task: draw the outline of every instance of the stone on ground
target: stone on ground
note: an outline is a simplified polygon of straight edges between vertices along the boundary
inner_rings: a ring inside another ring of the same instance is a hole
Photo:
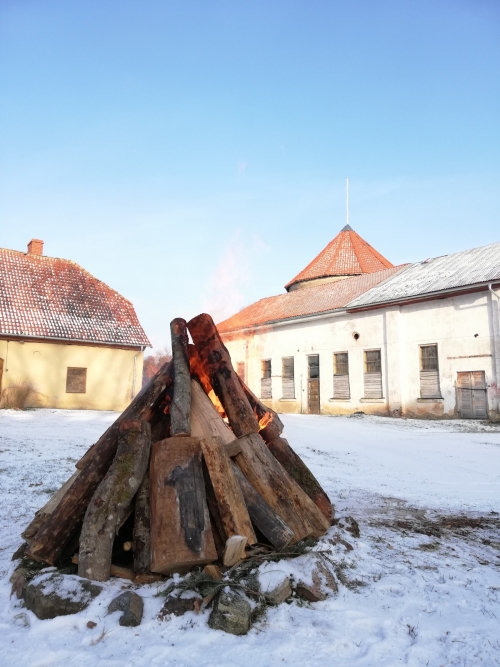
[[[213,629],[219,629],[235,635],[244,635],[250,630],[251,609],[250,604],[236,592],[232,591],[222,591],[215,600],[214,607],[209,618],[208,625]]]
[[[184,615],[186,612],[193,611],[196,598],[194,597],[186,598],[169,595],[166,599],[159,615],[160,621],[171,615],[180,616]]]
[[[126,591],[112,600],[108,607],[108,613],[119,611],[123,612],[119,620],[119,625],[126,627],[136,627],[141,623],[143,615],[144,606],[143,599],[137,593],[130,591]]]
[[[25,585],[23,591],[25,606],[41,620],[51,619],[59,616],[75,614],[86,609],[92,600],[100,594],[102,587],[98,586],[87,580],[71,575],[63,575],[57,572],[52,572],[37,576]]]

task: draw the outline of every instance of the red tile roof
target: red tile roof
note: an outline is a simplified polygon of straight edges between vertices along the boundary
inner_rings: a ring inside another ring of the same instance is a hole
[[[134,308],[130,302],[72,261],[21,252],[0,248],[0,335],[71,340],[126,346],[149,346],[149,341],[138,320]]]
[[[296,283],[331,276],[350,276],[371,273],[394,266],[356,233],[350,226],[346,225],[339,233],[310,264],[285,286],[287,290]]]
[[[399,266],[338,281],[305,287],[301,289],[275,296],[262,299],[217,325],[219,332],[224,333],[241,329],[250,328],[279,321],[328,312],[345,307],[354,299],[393,275],[403,267]]]

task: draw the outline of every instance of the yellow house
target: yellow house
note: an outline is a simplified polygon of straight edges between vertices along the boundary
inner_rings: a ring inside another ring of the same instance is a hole
[[[145,347],[150,345],[131,303],[71,260],[43,256],[43,241],[35,240],[30,241],[27,253],[0,248],[0,392],[28,378],[34,386],[35,392],[28,404],[33,407],[110,410],[122,411],[140,389],[142,381],[143,355]]]

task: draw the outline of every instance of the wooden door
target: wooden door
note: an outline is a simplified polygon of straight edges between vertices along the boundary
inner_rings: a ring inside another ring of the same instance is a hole
[[[487,401],[485,375],[485,371],[476,371],[472,372],[457,372],[457,386],[459,414],[460,418],[469,419],[487,419]]]
[[[320,389],[319,366],[319,355],[312,355],[308,357],[308,414],[320,414]]]

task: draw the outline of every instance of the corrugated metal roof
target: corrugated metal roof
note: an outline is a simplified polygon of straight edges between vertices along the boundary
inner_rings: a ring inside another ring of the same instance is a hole
[[[228,319],[217,325],[220,333],[255,327],[280,321],[327,312],[342,308],[356,297],[401,269],[400,266],[333,282],[310,286],[287,293],[262,299],[255,303],[245,308]]]
[[[138,320],[134,308],[130,302],[72,261],[0,248],[0,335],[37,337],[129,346],[149,346],[149,341]]]
[[[415,298],[451,289],[471,286],[477,284],[500,280],[500,242],[490,245],[430,259],[409,265],[401,272],[356,298],[347,305],[348,309],[361,307]]]

